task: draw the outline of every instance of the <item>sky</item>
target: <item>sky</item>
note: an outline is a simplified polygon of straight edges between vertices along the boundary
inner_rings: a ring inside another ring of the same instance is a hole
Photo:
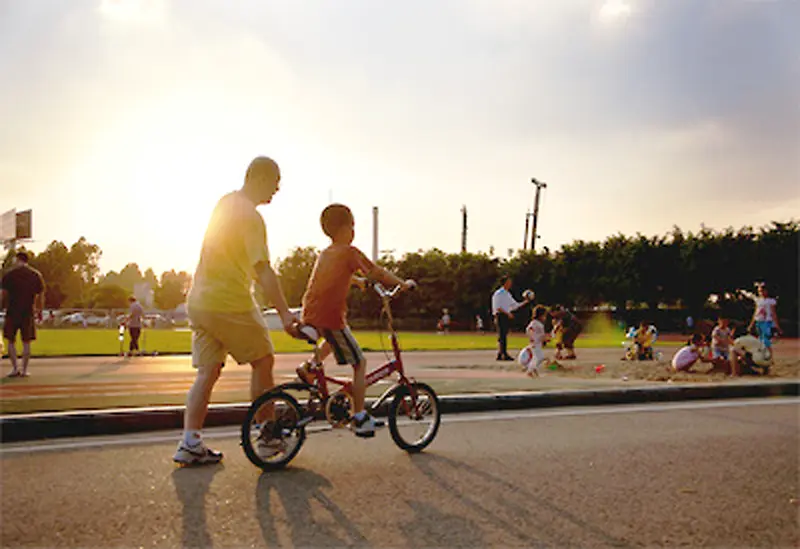
[[[555,249],[574,240],[601,240],[613,234],[665,234],[675,225],[687,230],[764,225],[800,217],[800,0],[408,0],[401,2],[298,0],[287,1],[245,0],[0,0],[0,211],[33,209],[34,240],[26,246],[39,252],[55,239],[70,244],[82,236],[101,247],[103,272],[135,262],[143,269],[194,271],[209,215],[219,197],[241,186],[248,162],[256,155],[271,155],[282,167],[281,189],[271,204],[258,208],[266,220],[271,257],[276,261],[297,246],[326,246],[318,215],[331,200],[349,205],[356,217],[356,244],[369,255],[372,248],[372,207],[379,207],[379,248],[396,254],[434,248],[457,253],[461,244],[461,207],[468,208],[467,250],[501,255],[523,247],[526,214],[533,207],[533,177],[548,183],[541,196],[537,246]]]

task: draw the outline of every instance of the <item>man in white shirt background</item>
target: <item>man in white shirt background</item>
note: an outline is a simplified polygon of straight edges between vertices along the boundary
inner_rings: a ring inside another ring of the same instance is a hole
[[[501,279],[501,286],[492,294],[492,313],[494,317],[498,333],[498,351],[496,360],[501,361],[510,361],[515,360],[507,353],[507,337],[511,319],[513,319],[513,312],[528,303],[528,301],[519,302],[515,300],[510,291],[512,284],[511,276],[505,275]]]

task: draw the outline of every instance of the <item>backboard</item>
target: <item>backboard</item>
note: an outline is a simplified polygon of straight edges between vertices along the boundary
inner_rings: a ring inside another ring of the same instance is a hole
[[[25,239],[26,240],[32,238],[32,210],[29,209],[16,213],[16,239],[21,240]]]
[[[12,209],[0,215],[0,242],[8,242],[16,239],[17,221],[16,209]]]

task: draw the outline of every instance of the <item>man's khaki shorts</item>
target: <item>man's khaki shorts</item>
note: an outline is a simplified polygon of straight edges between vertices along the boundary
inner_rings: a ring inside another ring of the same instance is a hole
[[[262,316],[255,310],[243,313],[228,313],[189,309],[188,314],[192,329],[192,359],[194,367],[201,368],[224,363],[228,353],[240,364],[249,363],[275,353],[273,347],[267,326]]]

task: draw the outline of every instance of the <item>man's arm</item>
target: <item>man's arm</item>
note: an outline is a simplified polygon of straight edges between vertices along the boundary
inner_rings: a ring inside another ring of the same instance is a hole
[[[0,308],[4,309],[7,307],[8,301],[8,291],[4,288],[0,290]]]
[[[289,311],[288,305],[279,283],[277,276],[271,266],[268,262],[260,262],[254,266],[259,282],[268,301],[274,305],[278,312],[282,322],[285,331],[291,335],[295,334],[294,324],[298,321]]]
[[[39,282],[39,291],[34,297],[34,312],[37,318],[41,323],[42,317],[42,312],[44,307],[45,301],[45,291],[46,287],[42,275],[39,273],[37,273]]]

